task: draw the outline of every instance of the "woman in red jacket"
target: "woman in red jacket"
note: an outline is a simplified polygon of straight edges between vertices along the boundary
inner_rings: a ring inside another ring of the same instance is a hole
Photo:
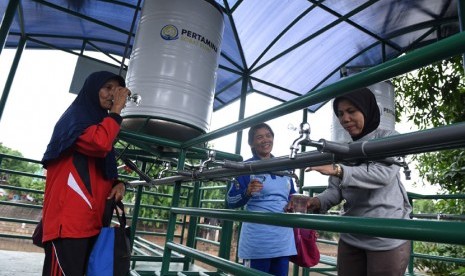
[[[47,171],[43,211],[43,241],[45,248],[45,258],[43,270],[43,276],[67,275],[65,276],[77,275],[81,276],[85,274],[88,259],[93,245],[102,227],[102,218],[106,200],[114,197],[118,201],[123,198],[125,190],[124,182],[118,180],[117,168],[113,144],[119,132],[122,119],[120,112],[125,106],[126,100],[130,92],[125,86],[124,78],[110,72],[102,71],[89,75],[77,97],[56,123],[52,136],[42,160],[42,164]]]

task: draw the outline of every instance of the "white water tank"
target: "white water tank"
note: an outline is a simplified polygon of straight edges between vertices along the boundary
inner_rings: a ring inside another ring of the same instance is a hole
[[[146,0],[143,5],[126,78],[127,87],[134,93],[140,95],[141,101],[139,105],[129,101],[122,113],[123,118],[122,129],[133,131],[179,141],[184,141],[205,133],[209,130],[213,106],[219,55],[224,26],[222,10],[214,0]]]
[[[367,87],[375,96],[380,112],[380,128],[391,130],[395,130],[395,98],[394,87],[390,81],[386,81],[384,82],[380,82]],[[337,117],[333,111],[331,130],[331,140],[338,142],[345,142],[352,141],[350,136],[341,126]],[[331,102],[331,108],[332,106],[332,101]]]

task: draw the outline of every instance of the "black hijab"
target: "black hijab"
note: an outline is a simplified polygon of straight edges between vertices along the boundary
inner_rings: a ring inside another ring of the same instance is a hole
[[[349,101],[356,107],[361,111],[364,117],[364,126],[360,134],[352,137],[353,141],[359,140],[367,134],[377,129],[380,123],[380,113],[375,96],[368,88],[360,88],[349,93],[338,97],[333,101],[333,110],[337,117],[338,115],[338,104],[340,100],[345,99]]]
[[[71,147],[79,136],[90,126],[100,123],[104,118],[108,116],[108,111],[100,106],[99,93],[100,88],[109,80],[114,79],[118,81],[121,86],[125,87],[125,82],[122,77],[113,73],[105,71],[93,72],[88,76],[83,86],[78,95],[61,117],[56,124],[50,141],[45,152],[41,162],[45,169],[48,162],[57,158],[65,151]],[[104,174],[107,179],[114,179],[118,176],[117,171],[115,153],[113,149],[102,161]]]

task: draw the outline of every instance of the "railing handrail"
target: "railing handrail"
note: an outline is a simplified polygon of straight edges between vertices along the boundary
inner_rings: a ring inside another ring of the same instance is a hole
[[[171,208],[171,213],[215,218],[236,221],[257,223],[291,227],[296,227],[344,233],[353,233],[400,239],[465,245],[465,235],[463,235],[464,223],[444,221],[430,221],[424,220],[402,219],[372,218],[320,215],[308,214],[253,212],[224,209],[186,208]]]

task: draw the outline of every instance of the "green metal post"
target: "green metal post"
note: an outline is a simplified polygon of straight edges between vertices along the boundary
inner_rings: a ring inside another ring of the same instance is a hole
[[[408,271],[410,275],[414,275],[414,242],[412,239],[411,243],[410,256],[409,258]],[[413,200],[410,196],[408,199],[410,204],[412,207],[412,214],[413,212]]]
[[[304,179],[305,174],[305,170],[303,169],[302,168],[299,172],[299,182],[301,183],[295,183],[297,184],[299,188],[298,192],[301,193],[303,193]],[[302,122],[305,123],[308,121],[308,112],[306,108],[303,110]],[[305,152],[306,148],[306,146],[305,145],[301,145],[301,152]]]
[[[188,234],[186,242],[186,246],[193,248],[196,248],[196,240],[195,240],[198,221],[198,217],[190,216],[189,221]],[[200,208],[200,190],[201,182],[199,181],[194,181],[194,186],[192,198],[192,207]],[[183,270],[187,270],[187,267],[184,267]]]
[[[230,259],[230,255],[232,239],[233,233],[234,235],[233,229],[234,223],[231,221],[223,220],[222,223],[221,238],[220,236],[221,242],[218,253],[220,257],[228,260]],[[245,111],[247,94],[247,84],[249,80],[248,74],[243,74],[243,75],[240,104],[239,116],[239,120],[243,119],[245,115]],[[242,137],[242,130],[237,133],[235,153],[239,155],[241,151]],[[230,187],[230,183],[228,183],[228,187],[226,193],[228,192]],[[227,203],[225,199],[225,207]],[[237,249],[236,251],[236,257],[237,255]]]
[[[3,113],[9,94],[14,78],[18,65],[22,55],[24,49],[26,45],[26,39],[23,37],[21,37],[18,46],[12,65],[7,80],[5,84],[5,87],[0,100],[0,122],[2,117]]]
[[[138,186],[137,189],[136,195],[133,212],[132,215],[131,229],[130,238],[131,244],[133,247],[134,243],[135,236],[137,225],[137,223],[139,216],[141,201],[141,199],[143,191],[143,186]],[[144,162],[142,166],[142,171],[144,171],[145,173],[146,167],[146,162]],[[132,265],[132,269],[136,268],[135,267],[135,261],[133,261]]]
[[[222,220],[221,241],[221,242],[218,254],[219,257],[229,260],[230,258],[230,253],[233,234],[233,221],[227,220]]]
[[[6,42],[6,39],[10,28],[12,23],[17,9],[19,5],[20,0],[10,0],[6,9],[5,12],[4,16],[0,24],[0,41],[1,45],[0,50],[0,55],[2,51]]]
[[[170,211],[169,219],[168,221],[166,239],[165,244],[165,248],[163,252],[163,259],[160,274],[162,276],[168,275],[172,249],[166,247],[166,243],[173,242],[175,232],[176,228],[176,221],[177,215]],[[178,207],[180,198],[181,191],[181,187],[182,181],[175,181],[174,187],[171,207]],[[185,161],[186,151],[182,149],[179,154],[178,162],[177,166],[178,170],[183,170]],[[188,259],[185,264],[190,262]]]
[[[243,118],[244,120],[247,95],[247,85],[248,79],[247,74],[243,74],[242,84],[240,100],[240,105],[238,119],[240,122]],[[235,152],[236,154],[240,154],[241,150],[242,139],[243,131],[241,130],[237,132],[236,139],[236,145]]]

